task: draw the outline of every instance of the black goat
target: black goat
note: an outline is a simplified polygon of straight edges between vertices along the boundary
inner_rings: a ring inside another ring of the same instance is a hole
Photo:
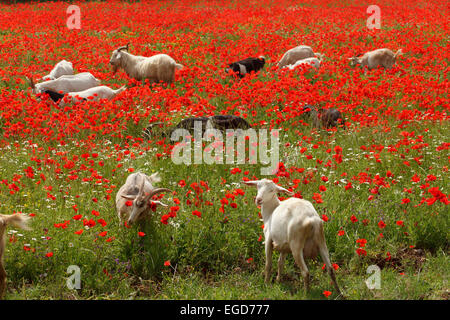
[[[316,107],[308,104],[303,107],[303,113],[309,117],[312,122],[314,127],[318,128],[323,127],[328,129],[329,128],[336,127],[342,125],[345,130],[345,121],[340,111],[334,108],[327,109],[323,109],[318,111]]]
[[[208,129],[208,125],[212,128],[217,130],[224,131],[228,129],[241,129],[245,130],[250,128],[250,126],[246,120],[240,117],[233,115],[216,115],[209,117],[192,117],[181,120],[177,125],[167,130],[155,130],[155,128],[161,128],[163,124],[162,122],[156,122],[149,125],[144,131],[144,138],[150,139],[154,136],[166,137],[170,138],[173,132],[178,129],[186,129],[193,137],[196,122],[201,122],[201,129],[202,137],[206,129]]]
[[[225,70],[228,74],[229,70],[230,70],[240,78],[242,78],[247,74],[252,72],[252,71],[256,73],[257,72],[264,67],[265,63],[265,57],[261,56],[257,58],[253,57],[238,61],[230,64],[229,66],[230,67]]]
[[[64,97],[64,94],[61,94],[57,92],[49,90],[44,90],[43,92],[49,96],[53,101],[54,102],[56,103]]]

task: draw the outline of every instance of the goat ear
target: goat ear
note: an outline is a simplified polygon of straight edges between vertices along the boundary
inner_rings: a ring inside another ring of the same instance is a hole
[[[121,195],[122,198],[133,201],[134,200],[136,199],[136,196],[134,195]]]
[[[284,188],[277,185],[276,187],[277,189],[277,193],[285,193],[292,196],[293,194],[294,196],[294,193]]]
[[[257,185],[259,181],[260,180],[254,180],[250,181],[241,181],[245,184],[251,186],[257,186]]]

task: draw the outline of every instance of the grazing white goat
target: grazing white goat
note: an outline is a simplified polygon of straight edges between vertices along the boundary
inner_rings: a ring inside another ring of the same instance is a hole
[[[283,56],[279,62],[277,64],[279,68],[283,68],[284,66],[291,65],[295,64],[298,60],[302,60],[302,59],[318,57],[320,58],[323,56],[319,53],[314,53],[310,46],[301,45],[287,51]]]
[[[377,49],[366,53],[361,57],[356,57],[348,58],[350,61],[350,65],[353,66],[359,65],[362,67],[367,67],[369,70],[377,68],[379,66],[389,69],[396,63],[396,59],[399,55],[403,54],[401,48],[395,53],[389,49],[385,48],[381,49]]]
[[[55,66],[50,72],[50,73],[42,78],[42,80],[54,80],[64,75],[73,75],[74,73],[73,66],[71,62],[65,60],[61,60],[63,61],[58,62]]]
[[[95,86],[97,87],[90,88],[86,90],[78,92],[71,92],[66,95],[60,94],[57,100],[62,99],[58,105],[63,106],[68,103],[75,103],[79,102],[83,100],[98,101],[102,99],[107,99],[109,100],[114,98],[118,94],[126,90],[126,86],[122,86],[120,89],[114,90],[106,86]]]
[[[150,210],[152,203],[156,205],[168,206],[159,201],[152,201],[151,198],[155,195],[164,192],[170,192],[171,190],[164,188],[154,188],[152,183],[160,182],[161,180],[157,172],[149,176],[141,172],[137,172],[129,175],[126,180],[125,184],[120,188],[116,195],[116,207],[121,225],[126,219],[128,226],[143,218]],[[132,201],[132,205],[127,207],[127,201]]]
[[[284,66],[283,68],[287,68],[291,70],[292,70],[301,65],[309,65],[315,68],[315,69],[319,69],[321,63],[319,59],[315,57],[311,57],[313,58],[307,58],[299,60],[293,64]]]
[[[2,299],[6,291],[6,272],[3,263],[3,257],[5,250],[5,234],[6,228],[10,223],[16,227],[28,230],[27,223],[29,217],[20,214],[6,215],[0,214],[0,300]]]
[[[167,84],[174,82],[175,69],[183,69],[182,65],[177,63],[173,58],[165,54],[157,54],[150,57],[136,56],[128,53],[128,44],[115,50],[114,50],[110,59],[110,63],[113,68],[113,73],[116,73],[119,68],[122,68],[127,74],[129,76],[139,81],[149,79],[150,83],[158,83],[162,81]]]
[[[100,81],[94,77],[91,73],[87,72],[77,74],[73,75],[64,75],[54,80],[50,80],[43,82],[35,84],[32,79],[28,79],[31,87],[34,94],[42,93],[46,91],[50,91],[57,92],[61,91],[64,93],[73,92],[77,92],[85,90],[100,85]]]
[[[281,274],[284,266],[284,261],[287,253],[292,253],[297,264],[300,268],[304,281],[306,290],[309,291],[309,272],[305,262],[304,258],[315,258],[319,252],[338,294],[340,293],[329,257],[324,234],[323,222],[310,202],[302,199],[294,198],[290,198],[280,202],[277,196],[278,193],[285,193],[291,195],[293,194],[286,189],[277,185],[273,181],[266,179],[242,182],[248,185],[257,187],[257,195],[255,201],[256,205],[261,206],[261,212],[264,223],[265,247],[266,258],[265,273],[265,283],[269,282],[272,263],[272,253],[274,249],[280,252],[280,257],[278,261],[278,270],[277,281],[280,281]]]

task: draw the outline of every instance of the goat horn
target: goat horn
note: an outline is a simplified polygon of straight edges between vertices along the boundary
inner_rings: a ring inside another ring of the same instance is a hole
[[[149,198],[150,196],[150,198],[159,193],[166,192],[172,192],[172,190],[165,188],[155,188],[157,189],[153,189],[148,195]]]
[[[129,46],[130,42],[129,44],[128,42],[126,46],[122,46],[117,49],[119,51],[124,50],[124,49],[128,51],[129,50]]]

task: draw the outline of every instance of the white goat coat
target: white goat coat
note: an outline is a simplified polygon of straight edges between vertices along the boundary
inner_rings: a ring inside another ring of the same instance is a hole
[[[161,180],[157,173],[150,176],[140,172],[136,172],[128,176],[125,183],[119,190],[116,195],[116,207],[118,215],[120,220],[123,221],[127,219],[131,213],[131,206],[127,206],[125,202],[129,201],[121,196],[133,195],[137,195],[139,192],[142,184],[142,180],[145,180],[144,189],[144,193],[148,193],[152,191],[154,187],[152,183],[160,182]]]
[[[41,93],[46,90],[50,90],[56,92],[62,91],[64,93],[73,92],[77,92],[85,90],[100,85],[100,81],[94,77],[91,73],[87,72],[77,74],[73,75],[64,75],[54,80],[50,80],[43,82],[35,84],[34,94]]]
[[[310,46],[301,45],[287,51],[283,56],[278,63],[278,67],[281,68],[288,65],[292,65],[294,64],[299,60],[315,57],[316,56]]]
[[[319,69],[321,64],[319,59],[315,57],[311,58],[307,58],[299,60],[292,65],[288,65],[283,67],[284,68],[288,68],[291,70],[292,70],[301,65],[304,64],[310,65],[316,69]]]
[[[50,71],[50,73],[42,78],[42,80],[54,80],[64,75],[72,75],[74,74],[73,65],[70,61],[62,60],[56,64],[54,68]]]
[[[157,83],[161,81],[167,83],[171,83],[174,81],[175,69],[183,69],[182,65],[177,63],[173,58],[165,54],[157,54],[151,57],[135,56],[125,51],[121,51],[120,54],[124,56],[121,57],[121,66],[128,75],[136,80],[141,81],[145,79],[149,79],[150,83]]]
[[[304,232],[308,232],[303,253],[305,258],[312,258],[316,257],[319,251],[318,244],[314,240],[314,236],[317,236],[316,232],[320,232],[323,223],[312,204],[307,200],[295,198],[290,198],[280,202],[267,221],[264,218],[264,232],[266,241],[272,241],[275,250],[286,253],[291,253],[291,242],[296,236]],[[263,209],[266,210],[265,206],[271,204],[265,204]]]
[[[98,101],[102,99],[107,99],[109,100],[113,98],[118,94],[127,88],[124,86],[116,90],[114,90],[106,86],[97,86],[78,92],[71,92],[66,95],[61,101],[59,105],[61,106],[66,104],[65,100],[72,103],[76,103],[82,101],[80,100],[86,99],[90,101]]]

